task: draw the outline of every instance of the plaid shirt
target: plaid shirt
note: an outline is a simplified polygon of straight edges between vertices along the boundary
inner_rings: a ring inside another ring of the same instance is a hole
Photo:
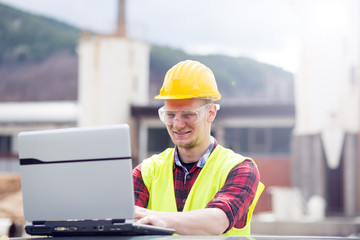
[[[248,209],[251,204],[256,192],[257,187],[260,177],[258,170],[254,163],[251,160],[247,159],[246,160],[234,167],[230,172],[224,185],[217,193],[213,199],[208,204],[205,208],[218,208],[223,210],[226,214],[230,223],[227,231],[233,227],[240,228],[245,227]],[[189,172],[182,165],[176,153],[174,157],[175,161],[173,175],[174,173],[174,185],[177,208],[179,212],[183,210],[186,200],[191,188],[210,154],[216,147],[216,141],[214,141],[205,154],[199,159],[198,163],[193,166]],[[149,193],[142,179],[141,172],[141,163],[133,171],[135,195],[135,205],[142,207],[147,207],[149,197]]]

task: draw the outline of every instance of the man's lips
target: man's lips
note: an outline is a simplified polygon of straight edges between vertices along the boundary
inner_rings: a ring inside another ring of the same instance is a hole
[[[175,132],[174,130],[174,134],[180,136],[184,136],[190,133],[192,131],[180,132]]]

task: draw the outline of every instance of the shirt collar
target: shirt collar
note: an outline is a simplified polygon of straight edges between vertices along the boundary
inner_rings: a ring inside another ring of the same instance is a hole
[[[215,138],[211,136],[211,142],[208,148],[205,153],[201,156],[199,160],[198,159],[197,167],[202,168],[203,168],[206,162],[214,148],[215,146],[216,148],[216,142]],[[181,167],[184,168],[181,163],[180,160],[177,149],[177,147],[175,147],[174,156],[174,161],[176,165]]]

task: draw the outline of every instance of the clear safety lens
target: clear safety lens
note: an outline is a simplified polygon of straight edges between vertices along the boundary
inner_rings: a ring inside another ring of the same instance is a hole
[[[197,122],[203,118],[205,114],[208,109],[212,104],[213,103],[209,103],[199,108],[191,110],[173,110],[165,109],[165,106],[161,107],[158,111],[160,120],[165,124],[168,125],[173,125],[173,124],[175,120],[176,119],[182,123],[193,124],[197,123]],[[219,108],[219,104],[216,104],[217,108]]]

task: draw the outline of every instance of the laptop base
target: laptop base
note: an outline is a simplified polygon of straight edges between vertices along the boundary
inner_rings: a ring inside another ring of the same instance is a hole
[[[30,224],[25,226],[25,230],[27,234],[32,235],[62,236],[125,236],[148,235],[172,235],[176,230],[148,225],[132,223],[125,223],[124,220],[80,220],[78,221],[35,221]]]

